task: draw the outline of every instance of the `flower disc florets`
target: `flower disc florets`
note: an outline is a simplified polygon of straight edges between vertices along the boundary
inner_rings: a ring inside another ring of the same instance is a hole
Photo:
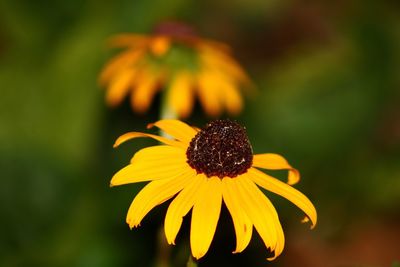
[[[171,21],[166,21],[159,23],[153,30],[153,34],[163,35],[171,37],[178,39],[184,39],[193,38],[197,37],[196,33],[194,29],[188,25],[183,23]]]
[[[228,177],[233,178],[244,173],[251,167],[253,158],[252,148],[247,136],[245,129],[237,123],[229,120],[217,120],[210,123],[195,136],[191,141],[186,153],[188,164],[199,173],[204,173],[207,177],[218,176],[219,178]]]

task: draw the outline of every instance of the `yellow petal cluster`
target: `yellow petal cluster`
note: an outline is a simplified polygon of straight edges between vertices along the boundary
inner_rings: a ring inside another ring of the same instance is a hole
[[[176,36],[172,34],[159,34],[148,35],[128,34],[117,35],[109,41],[112,47],[123,49],[122,51],[109,61],[104,67],[99,77],[99,82],[101,86],[106,88],[106,101],[109,106],[118,106],[129,96],[132,109],[138,113],[144,113],[148,111],[156,94],[161,90],[167,90],[166,97],[167,105],[178,118],[187,118],[191,113],[197,98],[207,115],[215,117],[226,111],[232,115],[237,115],[243,108],[242,88],[251,88],[251,82],[246,73],[235,59],[231,56],[229,48],[225,45],[214,41],[203,39],[193,35],[183,36]],[[181,65],[175,62],[176,56],[173,51],[182,50],[189,51],[180,59]]]
[[[135,197],[129,209],[126,220],[131,228],[139,226],[143,218],[150,210],[164,202],[171,199],[165,218],[164,228],[166,237],[169,244],[175,244],[176,237],[181,227],[183,219],[191,210],[192,214],[191,218],[190,241],[192,255],[197,259],[203,257],[208,251],[215,233],[223,201],[225,203],[233,221],[236,237],[236,247],[232,253],[242,252],[249,244],[254,228],[262,239],[266,247],[273,255],[268,256],[267,260],[273,260],[283,252],[285,239],[281,224],[276,210],[271,202],[260,189],[260,187],[285,198],[298,207],[305,215],[313,228],[317,222],[317,215],[315,207],[305,195],[291,186],[300,180],[299,172],[290,165],[282,156],[275,154],[262,154],[254,155],[253,165],[244,173],[233,178],[227,177],[220,178],[215,176],[209,177],[198,173],[187,164],[186,151],[190,142],[197,133],[197,128],[192,127],[178,120],[162,120],[149,125],[149,127],[156,126],[174,138],[170,139],[154,135],[135,132],[127,133],[116,140],[115,147],[132,138],[145,137],[150,137],[163,144],[140,149],[132,158],[130,164],[115,174],[110,182],[112,186],[146,181],[150,181]],[[288,183],[283,182],[257,169],[288,170]]]

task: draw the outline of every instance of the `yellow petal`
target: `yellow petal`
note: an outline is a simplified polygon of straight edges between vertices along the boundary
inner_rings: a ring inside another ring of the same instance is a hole
[[[155,94],[157,91],[158,82],[160,77],[157,73],[149,71],[142,71],[140,74],[136,83],[138,85],[134,89],[131,95],[131,105],[134,110],[139,113],[143,113],[147,111]]]
[[[307,197],[299,191],[289,185],[254,168],[250,168],[248,171],[249,177],[257,184],[265,189],[281,196],[287,199],[301,209],[311,221],[312,225],[311,228],[315,227],[317,220],[317,213],[315,207]]]
[[[134,65],[142,58],[143,52],[144,51],[134,51],[131,50],[124,52],[116,56],[107,63],[103,69],[99,77],[99,83],[104,86],[107,85],[110,80],[120,71],[126,68],[133,68]]]
[[[119,72],[121,73],[116,74],[115,78],[112,80],[107,91],[106,98],[108,105],[113,106],[119,105],[125,96],[126,96],[130,89],[135,75],[135,70],[133,69],[126,69]]]
[[[111,181],[111,186],[116,186],[126,184],[152,180],[156,180],[170,178],[177,176],[185,172],[189,172],[196,173],[186,162],[187,159],[185,150],[181,148],[164,145],[147,147],[138,151],[131,160],[131,164],[122,169],[114,175]]]
[[[289,170],[288,180],[288,184],[291,185],[296,184],[300,179],[300,175],[297,169],[293,168],[286,160],[285,158],[277,154],[269,153],[265,153],[267,154],[258,154],[253,156],[253,166],[256,167],[273,170]]]
[[[221,108],[222,106],[220,102],[219,92],[217,92],[215,86],[216,82],[214,76],[208,71],[202,71],[197,77],[198,86],[197,90],[200,101],[204,109],[208,115],[213,116],[218,116],[221,112]]]
[[[152,209],[156,206],[166,201],[172,197],[186,186],[190,182],[193,177],[193,173],[185,173],[181,175],[170,179],[159,180],[153,181],[146,185],[138,194],[134,199],[129,209],[126,220],[130,227],[137,227],[146,214]]]
[[[191,173],[194,175],[196,172],[185,162],[182,163],[182,160],[178,159],[164,159],[162,160],[156,160],[147,162],[145,161],[134,162],[134,163],[128,165],[116,173],[112,178],[110,185],[113,186],[117,186],[131,183],[135,183],[145,181],[166,179],[176,177],[184,173]]]
[[[195,202],[192,213],[192,217],[190,235],[190,243],[193,257],[197,259],[202,257],[207,253],[213,238],[217,225],[220,213],[222,201],[222,181],[217,177],[208,178],[199,189],[198,196]]]
[[[243,104],[242,97],[239,92],[238,89],[235,84],[228,80],[228,79],[222,77],[221,76],[219,86],[220,84],[221,95],[222,99],[226,106],[227,110],[230,114],[237,115],[242,109]]]
[[[150,44],[150,48],[154,55],[158,56],[162,56],[166,54],[169,49],[171,44],[171,39],[166,36],[157,36],[152,39]]]
[[[182,224],[183,218],[189,211],[192,208],[197,197],[198,189],[206,182],[206,178],[202,175],[196,175],[190,182],[174,199],[169,206],[165,219],[164,228],[168,244],[175,244],[175,239],[179,231]]]
[[[192,110],[193,106],[194,97],[193,96],[193,82],[192,78],[190,74],[186,72],[181,72],[174,77],[169,87],[167,94],[167,101],[169,105],[176,115],[177,113],[180,118],[185,118],[189,116]]]
[[[273,252],[277,247],[278,242],[282,242],[277,230],[277,225],[280,225],[277,213],[271,202],[267,198],[254,183],[247,178],[247,174],[244,174],[234,179],[232,184],[236,191],[237,196],[243,208],[254,225],[255,228],[268,248]]]
[[[277,234],[277,243],[274,252],[274,256],[267,258],[267,260],[271,261],[277,258],[282,252],[284,248],[285,244],[285,240],[284,233],[282,227],[278,218],[277,219],[275,222],[275,230]]]
[[[181,142],[173,140],[163,137],[151,134],[149,134],[138,132],[129,132],[122,135],[116,140],[114,144],[114,148],[127,141],[134,138],[147,137],[152,138],[167,145],[179,147],[186,149],[187,145]]]
[[[179,147],[172,146],[166,145],[159,145],[155,146],[152,146],[144,148],[135,153],[131,160],[131,164],[136,163],[140,164],[144,164],[148,163],[155,164],[160,161],[166,160],[175,162],[183,165],[186,164],[187,159],[186,154],[186,150]]]
[[[246,248],[250,241],[252,236],[252,231],[253,225],[251,221],[241,206],[234,187],[231,185],[234,183],[234,179],[228,178],[223,178],[222,182],[223,186],[223,199],[231,215],[234,225],[236,236],[236,250],[232,253],[237,253],[241,252]]]
[[[183,122],[179,120],[167,119],[163,120],[160,120],[154,123],[148,125],[148,128],[155,126],[172,136],[178,140],[186,144],[189,144],[190,142],[197,133],[192,127]]]
[[[201,55],[201,59],[206,66],[216,68],[225,73],[231,77],[247,86],[251,86],[252,82],[238,62],[234,59],[228,54],[218,49],[205,49]]]
[[[222,42],[217,41],[208,39],[201,38],[201,42],[198,43],[197,46],[201,51],[208,50],[218,50],[224,53],[229,54],[232,52],[232,48],[228,45]]]

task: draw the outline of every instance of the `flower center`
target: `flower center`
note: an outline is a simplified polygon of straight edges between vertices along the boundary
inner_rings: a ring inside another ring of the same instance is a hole
[[[244,173],[251,167],[253,157],[252,148],[247,136],[245,129],[237,123],[229,120],[217,120],[210,123],[195,136],[191,141],[186,153],[188,164],[199,173],[204,173],[207,177],[216,176],[220,178],[227,177],[233,178]]]
[[[163,35],[165,35],[179,39],[184,39],[196,37],[196,33],[194,29],[190,27],[190,26],[183,23],[172,21],[165,21],[160,23],[153,29],[153,33]]]

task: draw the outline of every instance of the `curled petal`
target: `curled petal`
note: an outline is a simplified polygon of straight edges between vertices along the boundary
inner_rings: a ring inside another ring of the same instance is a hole
[[[286,160],[285,158],[280,155],[271,153],[268,153],[264,154],[258,154],[253,156],[253,166],[256,167],[273,170],[287,170],[289,171],[288,180],[288,184],[291,185],[296,184],[300,179],[300,174],[297,169],[293,168]]]
[[[289,200],[304,212],[311,222],[311,228],[314,228],[317,222],[317,213],[315,207],[307,197],[299,191],[289,185],[254,168],[250,168],[248,171],[248,177],[254,182],[265,189],[281,196]]]
[[[151,134],[144,133],[138,132],[129,132],[122,135],[116,140],[114,144],[114,148],[127,141],[134,138],[145,137],[153,138],[154,139],[160,142],[171,146],[180,147],[184,149],[186,149],[186,145],[184,143],[159,136]]]
[[[159,128],[168,134],[172,136],[183,143],[188,144],[193,138],[196,134],[197,132],[190,126],[183,122],[178,120],[167,119],[165,120],[160,120],[154,123],[148,125],[148,128],[155,126]]]

